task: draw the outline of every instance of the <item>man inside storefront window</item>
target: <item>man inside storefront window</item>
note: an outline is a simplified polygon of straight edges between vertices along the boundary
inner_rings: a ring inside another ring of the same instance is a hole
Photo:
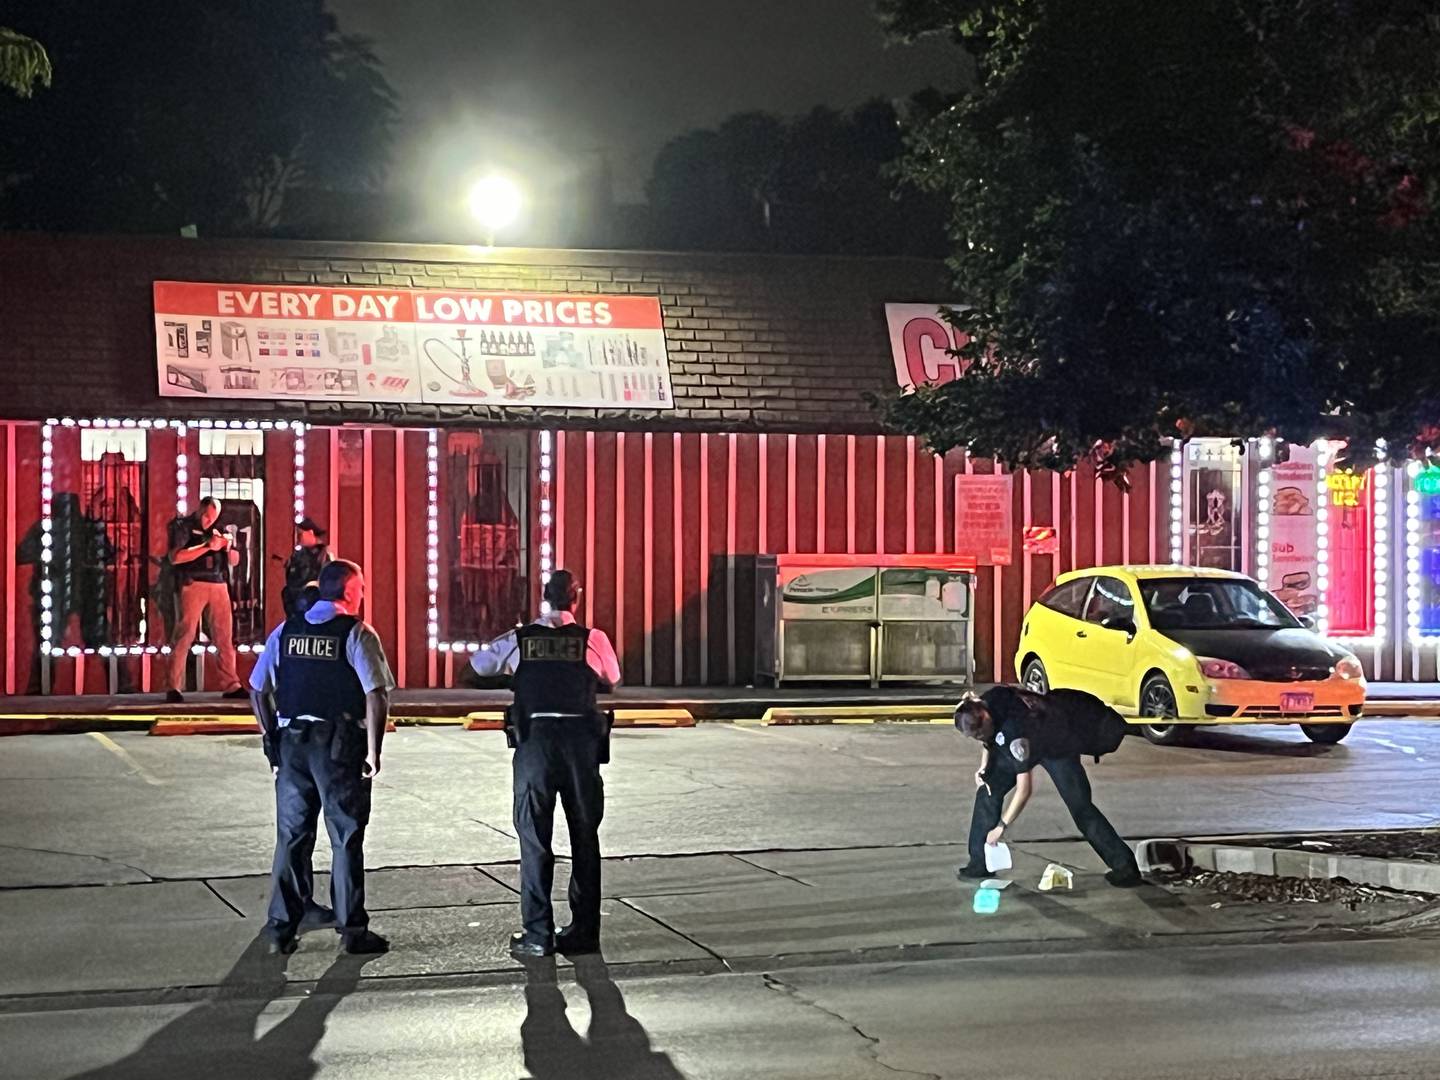
[[[322,569],[333,560],[328,548],[326,529],[321,528],[312,518],[305,517],[296,525],[296,546],[284,565],[285,582],[282,594],[282,602],[287,618],[303,612],[304,595],[307,585],[317,580]]]
[[[571,955],[598,952],[600,936],[601,861],[598,837],[604,802],[600,766],[608,761],[608,721],[597,707],[596,692],[612,690],[622,678],[616,654],[606,633],[578,625],[573,613],[581,591],[571,572],[559,569],[545,585],[543,596],[549,610],[533,623],[510,632],[483,646],[470,661],[474,675],[485,679],[511,673],[516,698],[507,718],[507,740],[516,749],[513,762],[513,818],[521,849],[521,929],[511,936],[510,952],[518,958],[539,958],[559,952]],[[557,794],[564,808],[571,840],[572,868],[568,896],[572,922],[556,934],[551,899],[554,865],[551,841]]]
[[[240,561],[229,536],[217,527],[222,505],[216,498],[204,497],[193,514],[175,519],[169,530],[169,558],[174,570],[178,595],[178,616],[170,643],[169,686],[165,696],[168,703],[182,703],[187,661],[203,621],[216,652],[223,698],[242,699],[249,697],[237,674],[233,632],[233,614],[228,582],[229,568]]]

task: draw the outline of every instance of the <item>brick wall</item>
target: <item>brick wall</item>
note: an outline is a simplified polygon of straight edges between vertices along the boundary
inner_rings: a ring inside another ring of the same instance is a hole
[[[348,421],[427,424],[441,422],[538,424],[546,421],[611,429],[771,430],[864,433],[876,430],[864,391],[892,392],[895,384],[883,308],[885,302],[933,302],[949,297],[943,265],[918,259],[817,258],[503,249],[491,252],[451,246],[373,245],[8,234],[0,237],[0,416],[18,420],[57,414],[193,415],[193,402],[158,398],[151,293],[156,279],[655,295],[662,303],[677,409],[663,413],[416,405],[231,403],[223,412],[294,416],[322,424]]]

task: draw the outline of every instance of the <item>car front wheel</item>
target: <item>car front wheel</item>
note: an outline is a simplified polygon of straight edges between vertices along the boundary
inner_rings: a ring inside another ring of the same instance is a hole
[[[1302,724],[1301,729],[1308,739],[1316,744],[1329,745],[1338,744],[1351,732],[1352,724]]]
[[[1043,694],[1048,693],[1049,689],[1048,675],[1042,661],[1037,658],[1033,658],[1025,664],[1022,674],[1022,683],[1025,689],[1037,693]]]
[[[1147,718],[1177,717],[1178,709],[1173,691],[1166,677],[1156,674],[1146,679],[1142,686],[1140,698],[1140,716]],[[1149,741],[1157,745],[1175,745],[1183,742],[1187,733],[1183,725],[1156,723],[1144,723],[1141,730]]]

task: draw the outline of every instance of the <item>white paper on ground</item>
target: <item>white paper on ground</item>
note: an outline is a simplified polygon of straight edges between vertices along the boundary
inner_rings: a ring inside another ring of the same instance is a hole
[[[1010,849],[1003,841],[994,845],[985,845],[985,857],[987,873],[995,873],[1010,869],[1013,865]]]
[[[983,889],[1002,890],[1011,885],[1012,881],[1008,879],[992,878],[987,878],[982,881],[980,887]]]

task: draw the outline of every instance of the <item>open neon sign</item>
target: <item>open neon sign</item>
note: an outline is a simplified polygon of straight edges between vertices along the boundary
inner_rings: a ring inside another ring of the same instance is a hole
[[[1326,516],[1329,584],[1325,598],[1329,614],[1329,633],[1346,638],[1369,638],[1378,626],[1375,604],[1375,487],[1368,472],[1329,472],[1325,478],[1326,493],[1329,497],[1329,512]]]

